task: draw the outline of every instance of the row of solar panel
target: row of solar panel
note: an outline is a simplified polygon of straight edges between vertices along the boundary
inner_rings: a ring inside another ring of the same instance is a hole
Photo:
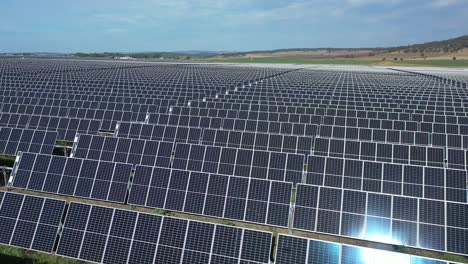
[[[388,195],[299,184],[297,188],[297,195],[294,215],[293,228],[296,229],[343,236],[386,243],[402,245],[440,251],[445,251],[468,256],[468,224],[466,220],[468,216],[468,203],[445,202],[435,200]]]
[[[447,94],[453,93],[457,96],[453,99],[453,103],[466,102],[462,97],[466,92],[462,89],[451,86],[446,86],[440,91],[434,91],[434,87],[421,87],[419,91],[414,91],[427,81],[410,84],[407,77],[400,87],[389,84],[381,84],[380,88],[370,87],[374,82],[351,85],[347,84],[345,78],[340,82],[330,82],[318,84],[313,82],[299,83],[284,78],[281,80],[269,74],[261,78],[257,78],[260,82],[253,80],[226,80],[221,75],[219,80],[208,78],[203,80],[186,78],[152,79],[143,80],[134,75],[132,78],[118,79],[97,80],[92,76],[87,75],[66,76],[71,78],[67,80],[58,75],[54,77],[44,74],[39,77],[22,75],[23,76],[6,75],[1,80],[8,88],[29,89],[34,85],[48,91],[59,92],[65,90],[69,90],[85,92],[98,88],[110,92],[120,91],[129,93],[139,89],[144,91],[150,89],[170,92],[172,87],[178,90],[200,91],[217,85],[221,88],[233,88],[236,83],[240,95],[247,95],[268,96],[272,94],[285,97],[297,98],[301,96],[308,99],[335,100],[349,100],[379,102],[395,101],[400,104],[408,104],[412,102],[432,104],[436,101],[439,106],[440,101],[450,103],[452,98],[443,97]],[[380,75],[376,81],[382,80]],[[310,76],[317,73],[309,73]],[[286,74],[293,77],[294,74]],[[151,84],[158,86],[153,88]],[[436,81],[429,84],[436,84]],[[339,77],[336,75],[331,78]]]
[[[3,94],[13,96],[24,96],[40,98],[56,99],[60,98],[64,99],[68,99],[72,96],[63,96],[62,93],[74,93],[81,97],[94,99],[96,95],[115,97],[127,96],[131,98],[135,98],[147,95],[149,98],[162,99],[154,101],[155,103],[162,102],[169,99],[178,99],[175,97],[181,97],[188,96],[198,98],[202,95],[209,94],[215,94],[217,90],[222,90],[235,85],[234,83],[224,82],[214,82],[196,85],[186,84],[177,84],[175,79],[173,83],[160,83],[153,81],[145,83],[134,83],[134,85],[128,83],[98,84],[69,83],[59,80],[55,83],[51,81],[45,85],[33,79],[26,79],[15,81],[8,77],[6,77],[7,80],[2,82],[5,86]],[[136,100],[142,102],[148,102],[145,100]],[[89,78],[89,76],[84,76],[80,78]],[[79,82],[80,77],[76,78]],[[107,101],[105,98],[101,101]],[[39,91],[34,88],[39,88]],[[48,92],[48,95],[43,94]]]
[[[8,192],[0,192],[0,218],[3,230],[0,234],[0,244],[4,244],[52,254],[56,247],[56,254],[61,256],[99,263],[182,263],[186,264],[199,263],[265,263],[269,263],[272,241],[273,237],[271,233],[194,221],[185,220],[171,217],[165,217],[113,208],[80,203],[71,203],[67,209],[66,201]],[[59,236],[58,246],[55,244]]]
[[[343,72],[333,74],[327,79],[320,79],[311,80],[310,77],[315,78],[318,72],[305,72],[301,77],[297,72],[286,75],[280,78],[272,78],[265,81],[242,86],[242,92],[247,93],[268,94],[268,92],[281,94],[284,96],[289,95],[296,98],[300,95],[315,96],[324,96],[327,98],[334,94],[338,94],[336,98],[352,98],[356,97],[364,99],[381,100],[385,100],[399,98],[418,101],[425,100],[435,100],[430,96],[436,96],[435,99],[446,100],[450,98],[443,98],[443,94],[452,93],[463,95],[467,93],[460,87],[450,85],[446,85],[438,80],[431,80],[413,75],[404,77],[395,75],[390,78],[379,73],[367,73],[372,79],[365,80],[353,77],[363,74],[361,73],[352,73],[347,69],[347,73],[343,74]],[[312,87],[316,89],[310,89]]]
[[[191,116],[173,115],[149,114],[148,124],[168,125],[177,126],[185,126],[217,129],[236,130],[268,133],[305,136],[315,135],[317,130],[317,125],[313,124],[304,124],[284,122],[275,122],[252,120],[229,118],[217,118],[207,117]],[[163,118],[158,118],[163,115]]]
[[[152,165],[144,161],[139,162],[137,157],[137,161],[130,161],[134,158],[125,158],[125,156],[135,155],[142,156],[154,155],[153,160],[158,156],[170,156],[170,153],[166,154],[156,155],[158,150],[154,140],[165,141],[168,143],[176,142],[197,144],[201,143],[203,145],[271,151],[302,154],[306,155],[310,153],[313,143],[313,138],[305,137],[274,135],[246,132],[216,130],[178,127],[162,126],[158,126],[150,138],[153,140],[107,137],[77,134],[72,154],[78,157],[84,158],[89,157],[93,159],[98,159],[105,152],[111,157],[105,157],[102,159],[113,159],[114,154],[118,152],[121,157],[117,161],[135,164]]]
[[[406,164],[437,167],[446,167],[460,169],[466,169],[465,154],[466,150],[458,149],[447,149],[439,147],[432,147],[383,143],[365,142],[352,140],[317,138],[315,140],[313,153],[314,155],[334,157],[355,159],[386,162],[402,164]]]
[[[158,208],[162,208],[199,214],[204,214],[273,225],[287,225],[291,184],[238,177],[229,177],[230,174],[225,175],[202,173],[191,171],[137,166],[133,179],[130,195],[129,203]],[[127,196],[127,192],[132,166],[127,164],[23,153],[20,157],[14,169],[12,186],[18,188],[124,203]],[[411,197],[424,197],[428,199],[466,202],[467,195],[466,188],[467,177],[466,171],[432,168],[386,164],[355,161],[345,163],[349,177],[337,175],[343,171],[343,164],[324,160],[320,164],[327,164],[327,170],[332,170],[336,167],[341,169],[335,174],[323,174],[323,172],[308,172],[308,182],[321,186],[334,186],[340,189],[360,190],[379,193],[383,192]],[[281,186],[271,193],[269,185]],[[253,188],[253,181],[260,188]]]
[[[311,127],[305,133],[309,136],[293,136],[270,134],[268,142],[268,149],[271,150],[295,153],[294,141],[297,141],[297,148],[302,147],[296,152],[306,154],[310,152],[310,142],[315,134],[308,133],[316,133],[316,129],[319,129],[318,134],[322,137],[352,139],[366,141],[376,141],[392,143],[400,143],[408,145],[431,145],[444,147],[461,148],[468,148],[468,136],[449,134],[434,133],[394,130],[333,126],[322,125],[319,127]],[[198,140],[198,134],[202,134],[202,140],[203,144],[216,145],[225,146],[226,142],[230,146],[236,147],[241,146],[247,148],[251,146],[256,149],[265,149],[267,141],[267,134],[259,132],[252,128],[255,132],[232,130],[224,130],[205,128],[201,133],[194,128],[188,131],[193,132],[194,136],[189,136],[189,142],[194,143]],[[174,132],[169,132],[177,129],[171,125],[166,125],[154,126],[136,123],[121,123],[117,133],[118,137],[127,137],[147,139],[166,140],[172,141]],[[175,136],[176,141],[186,142],[185,137],[186,132]],[[286,140],[293,143],[291,147],[279,146],[278,140],[283,143]],[[215,123],[203,125],[209,127],[213,126],[218,127]],[[262,139],[253,143],[254,137]],[[188,128],[180,127],[178,129],[186,130]],[[197,128],[197,123],[192,125]],[[279,139],[281,136],[283,140]]]
[[[73,148],[70,156],[72,157],[96,160],[118,162],[140,165],[166,167],[170,167],[172,154],[175,144],[171,142],[148,140],[132,139],[100,136],[86,135],[79,134],[75,140]]]
[[[302,181],[305,160],[304,155],[296,154],[274,152],[250,150],[199,145],[177,143],[172,164],[172,168],[210,173],[216,173],[226,175],[231,175],[290,182],[296,183]]]
[[[97,132],[103,129],[112,127],[112,131],[114,128],[115,122],[111,121],[105,121],[88,119],[84,119],[60,117],[55,117],[31,115],[20,115],[16,114],[0,113],[0,126],[4,127],[21,128],[25,128],[35,130],[41,130],[54,131],[58,133],[57,138],[60,140],[73,141],[75,137],[76,133],[93,134],[97,134]]]
[[[200,100],[206,96],[215,96],[216,92],[216,87],[211,87],[199,92],[195,92],[181,89],[168,91],[162,91],[139,87],[138,89],[128,90],[101,87],[99,88],[86,88],[79,91],[63,91],[64,87],[60,87],[60,90],[48,89],[48,87],[41,87],[37,85],[31,85],[32,88],[9,88],[3,89],[0,93],[7,98],[2,103],[13,103],[29,105],[29,101],[35,105],[57,106],[67,104],[64,102],[58,103],[57,100],[76,101],[71,103],[78,105],[77,107],[82,104],[86,105],[91,102],[98,103],[102,103],[102,108],[93,108],[102,110],[105,104],[110,103],[108,110],[115,109],[111,104],[115,103],[136,104],[148,105],[152,108],[156,106],[161,107],[168,107],[180,103],[184,104],[191,100]],[[138,109],[139,107],[133,108]]]
[[[461,202],[467,202],[467,192],[466,188],[468,180],[466,170],[461,170],[444,168],[428,167],[377,162],[316,156],[310,155],[308,159],[305,183],[314,185],[340,188],[352,190],[359,190],[371,192],[391,194],[442,200]]]
[[[93,160],[87,160],[75,158],[68,158],[60,156],[26,153],[21,153],[16,162],[12,174],[12,186],[16,188],[25,189],[41,192],[60,194],[92,199],[124,203],[127,195],[130,177],[132,170],[132,164],[127,164]]]
[[[64,211],[66,206],[65,201],[21,194],[0,191],[0,221],[2,225],[2,230],[0,233],[0,244],[8,245],[49,253],[53,251]]]
[[[233,94],[222,94],[224,98],[237,98],[251,96],[251,98],[260,98],[275,101],[304,99],[313,100],[328,100],[333,102],[348,101],[354,101],[368,103],[387,103],[431,105],[442,105],[446,102],[450,105],[460,102],[466,102],[466,100],[462,99],[462,95],[467,93],[463,89],[447,86],[444,91],[434,91],[434,87],[427,87],[424,91],[419,82],[411,91],[406,86],[402,89],[394,89],[394,87],[382,85],[377,88],[364,85],[351,85],[344,83],[327,83],[320,85],[306,84],[302,87],[298,87],[294,82],[288,81],[283,83],[270,85],[258,84],[254,84],[247,86],[237,87],[237,93]],[[454,93],[458,100],[451,101],[452,98],[444,97],[444,95],[450,95]],[[288,74],[289,77],[295,74]],[[399,96],[399,99],[394,98]],[[422,89],[418,91],[415,89]]]
[[[15,155],[19,152],[28,152],[46,154],[52,154],[56,142],[57,136],[57,132],[44,131],[24,129],[12,128],[8,128],[0,127],[0,154]]]
[[[259,112],[276,113],[302,114],[317,115],[343,116],[367,118],[390,119],[420,121],[427,121],[436,120],[441,123],[445,123],[441,121],[453,118],[444,116],[444,111],[432,111],[432,114],[426,114],[414,113],[415,111],[411,109],[398,108],[399,104],[391,104],[390,107],[385,107],[384,111],[375,111],[375,107],[355,106],[343,106],[336,108],[332,105],[327,104],[319,105],[312,107],[290,106],[271,105],[258,103],[236,103],[205,101],[193,100],[189,102],[188,106],[196,108],[202,108],[224,110],[239,110]],[[453,116],[465,116],[464,112],[456,113]],[[406,115],[410,115],[410,119],[407,119]],[[446,114],[452,117],[452,114]],[[177,113],[174,108],[174,113]]]
[[[180,219],[179,218],[165,217],[93,205],[77,203],[72,203],[69,208],[57,250],[57,255],[88,261],[100,263],[134,263],[138,264],[149,263],[185,264],[200,263],[253,263],[258,264],[269,263],[272,238],[272,233],[251,230]]]
[[[272,134],[253,132],[229,130],[207,129],[203,129],[203,135],[200,142],[204,145],[209,145],[225,147],[242,148],[247,149],[264,150],[280,152],[293,153],[308,155],[311,151],[314,141],[314,137],[297,136],[291,135]]]
[[[418,77],[403,78],[399,88],[393,84],[385,83],[375,87],[375,82],[388,81],[380,76],[367,83],[349,83],[354,80],[344,78],[337,82],[336,79],[341,77],[337,74],[329,80],[321,83],[307,82],[299,83],[286,77],[298,76],[294,73],[284,76],[287,78],[281,78],[276,83],[274,79],[269,79],[264,82],[259,82],[239,87],[240,95],[254,95],[267,97],[273,95],[295,98],[312,98],[338,100],[350,100],[354,98],[362,101],[367,100],[371,101],[384,102],[398,98],[404,100],[417,101],[429,101],[433,102],[444,101],[450,101],[450,98],[444,98],[444,95],[453,93],[460,96],[467,94],[464,89],[422,79],[416,82],[411,82]],[[310,77],[316,74],[308,72]],[[438,91],[441,87],[446,88]],[[299,77],[304,79],[305,76]]]
[[[146,113],[135,113],[124,111],[103,110],[85,109],[80,109],[64,108],[62,109],[68,112],[60,113],[48,111],[50,110],[54,111],[54,108],[46,108],[46,107],[41,110],[46,110],[45,112],[31,113],[20,113],[21,111],[16,112],[2,111],[2,115],[0,118],[0,124],[9,123],[9,119],[13,115],[19,115],[21,119],[25,119],[24,122],[35,123],[33,122],[37,121],[29,117],[32,115],[37,116],[43,117],[41,116],[60,118],[75,118],[79,119],[102,120],[101,129],[104,130],[114,130],[116,122],[120,121],[135,122],[145,122],[147,115]]]
[[[373,119],[411,121],[437,123],[464,124],[468,124],[468,117],[464,116],[446,115],[436,115],[414,114],[393,112],[378,112],[374,110],[363,111],[339,110],[323,108],[310,108],[316,110],[314,114],[302,114],[279,112],[258,111],[248,110],[231,110],[212,108],[201,108],[190,105],[190,107],[176,106],[170,108],[169,111],[172,114],[196,116],[205,116],[227,118],[235,118],[255,120],[306,123],[306,124],[312,122],[319,116],[336,116]],[[319,109],[323,109],[323,111],[319,111]]]
[[[66,100],[67,105],[50,105],[45,102],[39,102],[35,103],[31,102],[15,103],[0,103],[0,111],[10,113],[33,114],[41,115],[62,116],[74,116],[78,115],[77,112],[92,109],[96,111],[96,115],[103,115],[102,112],[106,113],[110,111],[118,112],[122,112],[128,115],[128,113],[144,113],[142,114],[151,113],[156,113],[162,111],[167,111],[165,107],[160,108],[155,105],[120,104],[103,103],[86,101],[74,101]],[[92,112],[87,112],[86,115],[92,115]],[[57,102],[61,104],[61,101]]]
[[[335,115],[355,117],[377,118],[379,115],[383,115],[384,119],[395,119],[396,115],[400,116],[404,119],[406,114],[416,117],[413,121],[418,120],[422,121],[425,119],[421,116],[427,116],[428,120],[433,119],[429,116],[434,116],[434,120],[441,120],[444,115],[450,116],[463,117],[467,115],[465,112],[456,112],[454,107],[451,111],[419,110],[403,108],[397,108],[394,104],[390,104],[389,107],[375,107],[369,106],[347,105],[337,107],[336,105],[322,104],[309,104],[306,106],[299,106],[292,104],[284,105],[263,103],[258,101],[252,101],[248,100],[236,102],[215,101],[209,98],[205,98],[205,101],[198,101],[194,100],[187,103],[188,106],[199,108],[204,108],[224,110],[238,110],[264,112],[298,114],[321,115],[325,115],[325,110],[330,111],[328,115]],[[345,114],[340,111],[344,111],[351,112]],[[370,114],[365,114],[362,112],[373,112]]]
[[[369,248],[348,245],[320,240],[304,238],[279,234],[278,245],[275,264],[357,264],[361,263],[370,264],[394,263],[403,264],[455,264],[455,262],[450,262],[406,254]]]
[[[245,99],[233,99],[227,98],[219,99],[209,98],[203,98],[204,101],[216,103],[221,102],[233,104],[261,104],[282,107],[292,107],[296,106],[300,107],[313,108],[328,106],[334,109],[341,109],[346,108],[352,110],[365,110],[365,108],[370,107],[374,111],[386,111],[393,112],[395,108],[391,108],[386,104],[373,103],[348,105],[332,105],[327,101],[324,102],[320,100],[295,100],[300,102],[269,101],[262,99],[253,99],[249,97]],[[438,108],[431,106],[420,106],[410,109],[404,108],[404,105],[400,105],[402,112],[418,114],[427,114],[432,115],[439,114],[461,116],[466,116],[466,111],[460,107],[438,107]]]
[[[227,89],[228,83],[209,84],[195,87],[196,90],[185,87],[178,87],[175,85],[164,87],[158,84],[157,90],[154,86],[139,85],[132,88],[120,86],[111,87],[102,85],[97,85],[94,87],[86,87],[69,84],[68,90],[64,90],[63,85],[68,85],[61,83],[61,86],[52,84],[44,85],[31,83],[30,80],[24,80],[18,85],[8,83],[4,83],[5,87],[3,94],[10,96],[28,96],[29,98],[66,99],[70,97],[61,94],[69,93],[74,93],[80,95],[80,97],[92,97],[98,95],[105,97],[123,97],[136,98],[144,96],[151,98],[153,102],[158,103],[157,105],[166,106],[176,103],[181,99],[200,99],[207,94],[212,95],[216,94],[216,89]],[[144,100],[132,99],[133,102],[138,101],[146,102],[149,100]],[[107,101],[105,98],[97,101]],[[28,85],[23,83],[29,82]],[[184,102],[187,100],[181,100]],[[123,101],[123,99],[118,100]]]
[[[355,140],[366,141],[384,142],[389,143],[411,145],[428,145],[440,147],[457,148],[461,148],[468,149],[468,136],[464,135],[460,135],[439,133],[432,133],[382,129],[362,128],[338,126],[322,125],[319,128],[318,136],[326,138],[331,138]]]
[[[291,183],[245,178],[172,169],[155,167],[137,166],[135,171],[128,201],[129,204],[138,205],[153,208],[157,208],[202,215],[275,226],[287,227],[288,225],[292,187]]]
[[[390,108],[394,101],[388,102],[350,102],[346,103],[345,101],[338,102],[334,102],[330,100],[299,98],[282,97],[282,98],[275,96],[265,96],[245,95],[241,96],[225,95],[221,94],[216,98],[206,98],[206,101],[213,102],[223,101],[229,103],[243,103],[266,104],[280,106],[316,107],[324,105],[328,105],[332,108],[342,108],[346,106],[352,106],[354,110],[359,110],[359,107],[371,107],[375,109],[379,109]],[[464,107],[454,106],[441,106],[417,104],[414,100],[411,105],[400,104],[399,108],[406,110],[406,109],[413,110],[409,113],[418,113],[423,114],[427,111],[436,112],[448,112],[452,114],[456,112],[465,113]]]
[[[419,165],[403,165],[379,161],[366,161],[349,158],[330,158],[314,155],[308,156],[307,165],[307,170],[304,170],[304,159],[302,155],[241,149],[177,143],[174,155],[173,150],[174,144],[167,142],[136,140],[96,136],[81,135],[73,148],[73,157],[128,163],[135,165],[141,165],[165,167],[193,171],[291,182],[295,183],[304,182],[315,185],[393,194],[462,202],[466,201],[466,188],[467,176],[464,167],[460,170],[441,167],[426,167]],[[456,149],[451,155],[460,155]],[[307,177],[302,178],[305,172]]]
[[[281,105],[285,103],[297,103],[297,105],[309,104],[322,105],[327,104],[336,109],[340,108],[340,106],[356,106],[363,107],[386,108],[395,108],[415,110],[426,110],[443,111],[445,110],[452,111],[465,108],[466,102],[462,102],[444,101],[448,99],[440,99],[435,96],[427,100],[401,100],[378,98],[366,98],[358,97],[359,93],[352,96],[340,96],[339,92],[332,94],[334,98],[330,99],[330,96],[316,95],[308,95],[300,92],[296,94],[271,91],[245,91],[239,88],[234,93],[220,94],[216,99],[229,102],[233,100],[248,102],[265,102],[272,105]],[[449,91],[447,96],[451,96]]]
[[[446,124],[409,121],[400,121],[373,119],[361,119],[355,118],[343,119],[339,117],[328,116],[324,116],[321,122],[316,122],[319,124],[306,124],[286,122],[279,122],[256,120],[252,120],[233,118],[220,118],[180,115],[173,115],[149,114],[148,124],[155,124],[198,127],[220,129],[232,129],[244,131],[252,131],[274,133],[301,135],[309,136],[317,133],[316,125],[322,125],[363,128],[385,129],[407,131],[435,133],[451,134],[468,135],[468,125]]]
[[[49,106],[64,106],[77,107],[79,108],[94,104],[96,102],[103,106],[107,104],[111,109],[116,108],[117,110],[125,110],[130,111],[127,106],[129,105],[136,110],[135,107],[141,109],[147,108],[149,113],[156,107],[163,105],[174,105],[174,102],[161,103],[164,99],[158,99],[146,97],[118,96],[99,96],[94,94],[88,95],[83,94],[62,92],[60,93],[50,93],[44,90],[35,90],[30,92],[22,91],[16,89],[10,91],[2,90],[0,93],[3,94],[2,103],[31,104],[31,103]],[[121,109],[119,105],[123,105]]]

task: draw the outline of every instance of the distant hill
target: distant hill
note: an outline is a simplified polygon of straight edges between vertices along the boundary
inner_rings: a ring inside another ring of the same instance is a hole
[[[419,44],[404,46],[389,49],[392,50],[400,50],[408,52],[453,52],[458,51],[465,48],[468,48],[468,35],[441,41],[435,41]]]
[[[134,52],[128,53],[124,52],[112,53],[108,52],[102,53],[77,53],[71,55],[81,57],[93,57],[110,58],[129,57],[139,59],[196,59],[239,58],[281,58],[304,59],[335,59],[339,58],[354,59],[371,59],[371,60],[397,57],[407,59],[429,59],[433,58],[440,59],[451,59],[455,57],[462,59],[468,58],[468,35],[463,36],[446,40],[429,42],[421,44],[393,47],[355,48],[298,48],[243,52],[213,51],[206,51],[192,50],[168,52]]]
[[[441,41],[434,41],[421,44],[416,44],[404,46],[394,47],[385,47],[363,48],[301,48],[281,49],[269,50],[259,51],[261,50],[245,52],[224,53],[221,55],[226,56],[240,56],[250,54],[250,55],[262,53],[261,54],[269,53],[270,54],[279,53],[302,52],[302,53],[311,52],[316,52],[325,50],[330,53],[341,51],[359,52],[360,51],[370,51],[379,53],[388,52],[420,53],[451,52],[455,52],[463,49],[468,47],[468,34],[463,36],[459,37]]]

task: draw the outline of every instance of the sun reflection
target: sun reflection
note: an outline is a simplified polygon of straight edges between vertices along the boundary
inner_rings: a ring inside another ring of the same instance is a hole
[[[392,252],[388,251],[378,250],[374,249],[364,248],[361,252],[362,255],[361,258],[363,264],[411,264],[411,259],[410,255]]]
[[[401,241],[399,241],[385,234],[371,233],[369,235],[369,232],[366,236],[366,239],[369,240],[382,243],[398,245],[402,245]]]

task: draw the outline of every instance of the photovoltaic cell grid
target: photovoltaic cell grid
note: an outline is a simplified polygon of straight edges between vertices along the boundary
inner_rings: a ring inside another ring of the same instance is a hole
[[[157,140],[171,142],[199,143],[200,139],[202,135],[202,129],[197,127],[183,127],[175,126],[157,125],[153,125],[138,123],[129,123],[121,122],[117,124],[115,131],[115,135],[120,138],[129,138],[149,140]]]
[[[468,136],[464,135],[460,135],[440,133],[435,133],[419,132],[384,129],[363,128],[336,126],[321,125],[318,137],[319,136],[323,138],[343,139],[354,140],[380,142],[399,144],[429,146],[453,148],[459,148],[468,149]]]
[[[57,156],[27,153],[21,153],[16,162],[11,177],[13,177],[12,187],[17,188],[49,193],[80,197],[121,203],[125,202],[130,177],[132,169],[132,165],[130,164],[72,158]]]
[[[455,262],[450,262],[428,258],[419,257],[411,255],[369,248],[347,245],[319,240],[309,239],[292,236],[280,235],[279,238],[275,264],[378,264],[387,263],[410,264],[455,264]]]
[[[174,107],[171,113],[187,115],[185,114],[201,112],[206,116],[237,116],[240,110],[251,112],[261,112],[253,115],[262,115],[274,113],[303,114],[325,116],[357,117],[361,118],[391,120],[400,120],[424,122],[430,122],[456,124],[468,124],[468,119],[463,111],[462,104],[457,103],[458,107],[457,112],[453,108],[450,114],[445,111],[432,112],[431,114],[421,113],[417,113],[419,109],[409,109],[410,101],[405,102],[400,98],[391,98],[395,103],[391,104],[387,104],[387,107],[375,107],[372,103],[361,101],[365,98],[358,98],[364,94],[353,93],[351,98],[347,98],[340,103],[345,105],[330,104],[331,95],[325,96],[315,96],[316,99],[309,100],[308,106],[301,106],[301,103],[280,105],[276,100],[274,102],[266,100],[268,104],[258,101],[245,100],[234,103],[228,101],[229,99],[224,100],[196,101],[194,100],[189,103],[190,108],[181,108]],[[272,89],[281,85],[291,85],[291,82],[280,84],[273,84],[269,87],[264,88],[260,87],[260,89]],[[305,93],[312,91],[308,86],[300,92]],[[364,96],[374,96],[374,99],[381,95],[369,93]],[[428,103],[420,100],[416,103]],[[350,102],[354,105],[345,104]],[[358,102],[352,99],[358,99]],[[406,97],[411,98],[412,96]]]
[[[337,139],[316,138],[313,153],[315,155],[365,160],[395,163],[437,167],[444,167],[465,169],[465,160],[463,159],[465,151],[457,149],[448,149],[440,147],[413,146],[387,143],[365,142]],[[453,152],[457,155],[448,155]]]
[[[58,233],[61,221],[65,208],[65,201],[28,195],[0,191],[0,221],[2,225],[2,230],[0,233],[0,244],[8,245],[48,253],[52,253]]]
[[[262,151],[221,147],[177,143],[172,164],[172,168],[186,170],[237,176],[290,182],[295,183],[302,182],[304,166],[304,155],[287,153]]]
[[[340,144],[332,144],[337,150],[323,162],[323,173],[310,177],[320,162],[309,163],[307,177],[299,177],[299,169],[289,178],[276,167],[269,172],[271,159],[281,167],[285,159],[272,153],[258,155],[260,167],[248,171],[254,179],[257,172],[262,179],[286,180],[292,182],[305,182],[323,186],[366,191],[369,195],[380,192],[407,196],[430,198],[441,201],[466,201],[466,186],[462,189],[462,180],[466,178],[467,155],[465,149],[444,149],[444,163],[440,162],[440,149],[431,146],[463,148],[467,131],[466,91],[426,76],[416,76],[408,73],[344,71],[298,71],[287,73],[283,70],[181,65],[135,65],[86,62],[21,61],[9,60],[0,64],[2,89],[0,126],[57,131],[60,139],[72,140],[77,132],[95,134],[99,130],[111,130],[117,121],[147,121],[158,125],[133,124],[122,130],[125,137],[211,145],[212,136],[222,144],[227,131],[235,143],[209,154],[207,158],[223,162],[218,166],[189,157],[202,153],[194,147],[183,148],[176,155],[179,159],[173,164],[185,170],[202,171],[217,175],[224,174],[246,177],[248,163],[254,153],[240,158],[241,147],[249,150],[255,133],[254,150],[257,145],[263,152],[266,143],[279,143],[277,135],[282,135],[283,153],[293,149],[294,142],[285,135],[313,136],[326,130],[324,123],[333,126],[333,136],[338,138],[345,133],[352,137],[358,129],[359,140],[424,145],[411,148],[408,162],[418,162],[406,167],[385,163],[380,166],[367,161],[366,154],[356,157],[366,161],[337,161],[333,154],[341,154]],[[105,152],[95,148],[83,151],[89,159],[123,160],[135,164],[146,155],[135,155],[142,145],[137,143],[133,152],[127,155],[120,151],[129,142],[123,140],[118,151]],[[166,106],[154,112],[118,107],[119,102]],[[396,162],[400,156],[387,160],[385,155],[401,148],[395,144],[389,152],[387,146],[377,146],[375,159]],[[244,146],[235,144],[241,131],[246,138]],[[28,179],[26,184],[39,188],[42,175],[36,181]],[[440,168],[422,167],[419,162],[432,166]],[[216,109],[209,109],[205,104],[216,105]],[[452,169],[459,169],[463,172],[442,168],[441,164]],[[236,111],[223,111],[224,105]],[[149,113],[148,120],[142,120],[145,112]],[[275,138],[266,140],[266,132]],[[434,155],[429,154],[429,149],[436,149]],[[30,117],[22,112],[37,114]],[[169,114],[163,109],[173,109]],[[188,103],[189,107],[179,107]],[[223,163],[231,157],[231,162]],[[436,205],[430,205],[437,211]],[[458,236],[464,238],[462,232]]]
[[[15,103],[13,104],[8,104],[4,103],[0,110],[4,113],[25,115],[48,116],[58,118],[90,119],[99,120],[101,121],[100,130],[109,131],[114,129],[117,122],[123,121],[132,122],[141,122],[145,121],[146,113],[133,113],[130,111],[108,110],[104,109],[92,109],[68,107],[46,106],[36,106],[32,103],[27,105],[23,105]]]
[[[291,183],[246,178],[164,168],[155,167],[137,166],[135,171],[134,178],[131,188],[128,203],[147,207],[164,209],[208,216],[286,227],[288,224],[292,187]]]
[[[228,147],[262,150],[277,151],[282,152],[304,154],[310,154],[314,140],[313,136],[300,136],[262,133],[256,132],[239,131],[235,130],[203,129],[195,127],[188,127],[164,125],[153,125],[134,123],[119,123],[116,135],[117,137],[153,140],[159,140],[171,142],[175,142],[210,145]]]
[[[53,131],[58,132],[57,139],[71,141],[75,138],[76,133],[83,133],[96,134],[99,130],[101,126],[101,121],[99,120],[84,119],[61,117],[57,117],[33,115],[20,114],[0,113],[0,126],[15,128],[25,128],[35,130],[40,130]]]
[[[167,117],[162,114],[150,114],[149,121],[153,123],[165,122],[167,118],[169,123],[176,124],[179,122],[185,122],[178,119],[182,118],[185,119],[189,116],[220,118],[222,119],[226,118],[230,118],[238,120],[257,121],[279,122],[303,124],[311,124],[320,125],[322,118],[320,115],[308,114],[283,113],[263,111],[245,110],[220,110],[196,107],[185,107],[175,106],[170,109],[170,113]],[[157,119],[165,119],[162,121]]]
[[[245,131],[264,133],[289,135],[306,136],[313,136],[317,134],[318,128],[318,124],[308,123],[308,124],[288,122],[281,122],[257,120],[253,120],[234,118],[223,118],[200,116],[169,115],[172,118],[160,118],[161,114],[149,114],[148,124],[160,125],[187,126],[195,128],[218,129],[228,130]]]
[[[458,203],[408,197],[338,189],[299,184],[294,212],[294,229],[304,230],[337,235],[392,244],[401,245],[468,255],[468,207],[468,203]]]
[[[133,139],[86,135],[79,134],[75,140],[71,155],[72,157],[96,160],[118,162],[140,165],[166,167],[170,167],[172,153],[174,146],[174,142],[164,142],[152,140]]]
[[[263,232],[239,228],[154,215],[80,203],[71,203],[63,228],[57,251],[57,255],[98,263],[133,263],[137,264],[152,263],[178,264],[209,263],[231,263],[254,264],[269,263],[271,249],[272,233]]]
[[[201,143],[205,145],[211,145],[225,147],[250,149],[270,151],[302,154],[306,155],[310,154],[313,146],[314,138],[313,136],[306,137],[301,136],[274,134],[231,130],[208,129],[204,129]]]
[[[467,183],[468,179],[466,170],[461,170],[453,169],[389,163],[325,157],[310,155],[308,161],[306,180],[307,184],[373,192],[433,199],[444,201],[467,202]]]
[[[4,128],[0,127],[0,153],[8,155],[15,155],[19,152],[28,152],[46,154],[52,154],[56,142],[57,136],[56,132],[34,130],[13,128]]]

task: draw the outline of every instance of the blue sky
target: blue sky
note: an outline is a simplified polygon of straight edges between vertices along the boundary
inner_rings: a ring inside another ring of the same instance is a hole
[[[403,45],[445,39],[468,34],[468,0],[166,0],[28,0],[0,0],[0,52],[88,52],[121,51],[129,52],[148,51],[208,50],[225,51],[237,51],[288,48],[343,47],[369,47]]]

